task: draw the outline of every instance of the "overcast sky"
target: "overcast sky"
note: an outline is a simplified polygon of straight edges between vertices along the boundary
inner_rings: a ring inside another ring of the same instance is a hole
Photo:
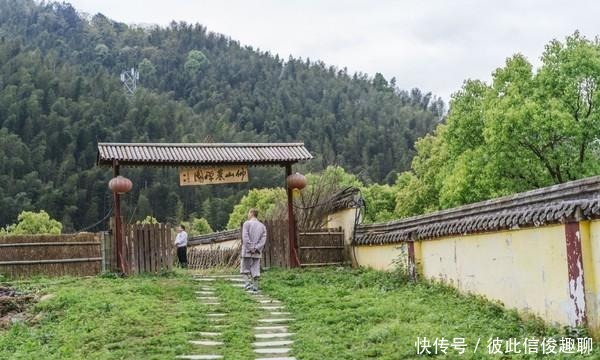
[[[438,0],[419,1],[367,0],[174,0],[165,1],[152,0],[70,0],[76,8],[91,15],[100,12],[113,19],[127,23],[149,23],[167,25],[172,19],[204,24],[209,30],[230,36],[244,44],[285,57],[290,56],[322,60],[327,64],[367,73],[371,76],[380,71],[387,79],[396,77],[398,87],[407,89],[418,87],[425,91],[430,91],[447,101],[467,77],[488,80],[493,70],[502,65],[507,57],[517,52],[524,53],[536,66],[547,42],[554,38],[562,39],[577,29],[591,39],[600,33],[600,1],[498,0],[494,1]]]

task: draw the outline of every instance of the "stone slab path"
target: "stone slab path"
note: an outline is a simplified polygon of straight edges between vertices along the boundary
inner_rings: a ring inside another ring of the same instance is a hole
[[[260,292],[256,293],[248,292],[249,296],[256,301],[256,309],[260,312],[260,317],[254,327],[255,340],[251,345],[256,356],[254,360],[296,360],[296,357],[290,356],[294,333],[288,332],[288,325],[295,320],[291,313],[286,311],[285,305],[279,300],[271,298]],[[227,326],[227,309],[221,308],[221,303],[213,285],[216,280],[223,280],[237,288],[243,288],[243,278],[238,275],[209,275],[205,276],[193,276],[200,286],[196,292],[198,301],[207,306],[209,311],[206,315],[209,323],[206,327],[190,334],[197,335],[197,339],[189,340],[190,343],[198,347],[198,351],[194,354],[177,356],[176,359],[202,360],[223,359],[222,350],[226,344],[222,339],[221,329]]]

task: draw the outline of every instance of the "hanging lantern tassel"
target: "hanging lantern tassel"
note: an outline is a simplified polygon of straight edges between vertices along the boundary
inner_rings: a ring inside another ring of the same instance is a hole
[[[119,175],[109,181],[109,186],[110,190],[116,193],[125,193],[129,192],[132,188],[132,181],[127,178]]]
[[[288,188],[293,190],[297,189],[298,191],[302,189],[307,185],[307,181],[305,176],[299,173],[294,173],[296,174],[289,175],[286,180],[287,180],[287,184]]]

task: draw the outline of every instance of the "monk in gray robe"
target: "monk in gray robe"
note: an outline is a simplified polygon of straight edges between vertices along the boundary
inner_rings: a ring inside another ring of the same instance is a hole
[[[243,224],[242,231],[241,273],[245,278],[245,289],[254,292],[258,292],[258,283],[260,275],[260,263],[262,252],[266,242],[267,233],[266,228],[257,218],[259,212],[255,209],[250,209],[248,213],[248,220]]]

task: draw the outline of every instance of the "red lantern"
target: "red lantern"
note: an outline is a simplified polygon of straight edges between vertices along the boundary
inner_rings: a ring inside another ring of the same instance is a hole
[[[301,190],[302,189],[307,185],[307,181],[305,176],[299,173],[294,173],[296,174],[289,175],[287,178],[287,184],[288,188],[293,189],[297,189]]]
[[[129,179],[119,175],[109,181],[109,187],[113,192],[118,193],[125,193],[129,192],[132,188],[132,183]]]

